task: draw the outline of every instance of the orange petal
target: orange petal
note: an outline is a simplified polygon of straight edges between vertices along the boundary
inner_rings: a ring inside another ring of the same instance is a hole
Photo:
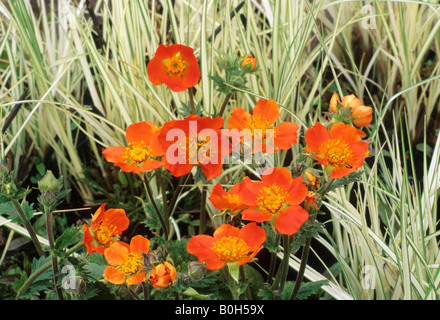
[[[141,166],[139,169],[140,172],[149,172],[158,168],[162,166],[163,164],[163,162],[162,161],[154,160],[148,160],[144,162],[143,162]]]
[[[199,164],[200,167],[207,180],[208,181],[220,175],[222,171],[222,163],[214,164],[209,163],[207,164]],[[219,160],[215,162],[218,162],[222,160]]]
[[[284,210],[278,213],[275,222],[275,227],[279,232],[283,234],[290,235],[297,233],[299,229],[302,225],[308,218],[308,212],[301,207],[297,205],[295,206],[291,206]]]
[[[336,169],[332,170],[330,177],[334,179],[337,179],[349,174],[349,173],[358,171],[356,169],[348,168],[342,168],[340,169]]]
[[[146,277],[145,276],[145,272],[140,272],[142,273],[138,273],[131,276],[126,279],[127,284],[132,285],[140,283],[144,281],[145,281]]]
[[[112,266],[108,266],[104,271],[104,275],[108,280],[110,283],[117,284],[123,284],[125,281],[125,275],[120,271],[116,268]]]
[[[370,107],[365,106],[361,105],[352,109],[351,114],[352,122],[355,126],[360,127],[364,127],[368,125],[372,122],[373,114],[373,109]]]
[[[95,246],[92,245],[92,242],[94,238],[86,224],[83,225],[84,234],[83,239],[83,243],[85,246],[89,255],[93,253],[95,250]]]
[[[187,244],[187,249],[188,253],[195,255],[201,263],[207,263],[206,268],[213,270],[217,270],[224,266],[224,262],[218,258],[214,251],[211,248],[213,244],[214,238],[210,236],[204,235],[197,235],[191,237]]]
[[[239,108],[232,108],[232,112],[231,116],[230,116],[227,121],[229,130],[230,129],[237,129],[239,130],[247,128],[249,124],[249,120],[251,119],[251,115],[245,110],[241,108],[237,107]]]
[[[224,210],[228,208],[229,204],[229,202],[223,197],[227,195],[227,194],[223,188],[220,183],[217,183],[212,190],[209,199],[215,208],[219,209],[220,210]]]
[[[285,187],[287,190],[291,187],[293,180],[292,176],[290,172],[287,168],[283,167],[273,167],[275,168],[270,168],[265,171],[262,175],[262,179],[263,185],[267,186],[275,184],[281,186]],[[272,172],[269,174],[265,174],[265,172]]]
[[[221,226],[216,229],[213,235],[214,239],[215,240],[219,239],[223,237],[228,237],[230,236],[237,237],[240,229],[233,226],[229,224],[222,224]]]
[[[146,238],[140,235],[133,236],[130,242],[130,246],[131,252],[135,252],[140,251],[144,253],[148,253],[150,245],[150,241]]]
[[[153,133],[150,140],[149,147],[151,148],[152,154],[155,157],[160,157],[164,155],[165,154],[165,150],[159,140],[159,135],[161,134],[162,128],[158,129],[156,129]]]
[[[340,103],[340,99],[337,93],[335,92],[334,92],[330,100],[329,107],[331,111],[336,112],[337,112],[337,106],[338,100]]]
[[[165,265],[168,269],[169,274],[171,281],[173,281],[175,280],[177,276],[177,272],[174,266],[170,263],[166,261],[164,263]]]
[[[92,218],[91,223],[91,228],[93,229],[103,221],[105,217],[105,207],[106,203],[103,203],[95,212]]]
[[[107,261],[110,265],[115,266],[119,265],[120,261],[127,255],[128,255],[129,251],[126,247],[117,242],[116,242],[111,245],[104,251],[104,255]]]
[[[266,233],[264,229],[258,226],[255,222],[252,222],[247,224],[239,230],[238,237],[242,239],[246,242],[250,249],[250,251],[255,251],[259,249],[266,239]]]
[[[362,103],[360,99],[358,98],[353,94],[351,94],[343,97],[341,102],[344,106],[345,107],[355,108],[362,105]]]
[[[319,122],[317,122],[317,123],[306,131],[305,136],[305,140],[311,152],[318,152],[319,148],[323,142],[329,139],[329,134],[326,128]]]
[[[116,227],[117,227],[118,232],[120,235],[123,231],[127,229],[129,225],[129,220],[127,217],[124,209],[120,209],[116,208],[118,209],[109,209],[105,212],[105,216],[106,222],[107,223]]]
[[[272,214],[264,213],[260,211],[253,209],[245,209],[241,214],[243,220],[254,221],[259,223],[270,220],[273,216]]]
[[[276,147],[282,150],[288,150],[292,145],[293,144],[297,144],[298,139],[297,132],[297,131],[299,127],[296,123],[290,122],[282,122],[275,128],[274,143],[275,147]]]
[[[289,196],[287,200],[287,202],[291,205],[298,205],[303,202],[306,197],[308,192],[308,188],[307,187],[302,181],[303,181],[303,177],[298,177],[294,179],[289,190],[288,191]]]
[[[147,121],[141,121],[143,122],[136,123],[129,125],[126,131],[126,138],[129,143],[138,142],[142,142],[142,141],[147,144],[148,144],[155,129],[156,125],[151,122]]]
[[[360,140],[360,137],[355,127],[340,122],[335,124],[330,128],[329,133],[330,138],[339,138],[343,140],[348,144],[350,145]]]
[[[259,191],[262,186],[262,182],[260,181],[252,181],[249,177],[245,177],[242,182],[241,185],[240,190],[239,197],[242,202],[250,207],[255,207],[257,206],[256,201],[258,194]]]
[[[102,153],[106,159],[106,161],[113,163],[125,162],[126,161],[122,158],[125,154],[127,148],[122,146],[110,146],[105,149]]]
[[[255,106],[253,110],[252,116],[254,117],[258,115],[270,123],[273,124],[277,121],[280,115],[279,111],[279,107],[275,101],[271,99],[267,100],[264,100],[260,99]]]

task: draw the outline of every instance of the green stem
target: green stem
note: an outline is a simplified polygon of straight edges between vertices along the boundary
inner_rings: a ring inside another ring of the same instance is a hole
[[[168,201],[166,191],[166,185],[164,179],[163,179],[161,171],[157,170],[156,175],[156,179],[158,180],[160,187],[162,195],[162,199],[164,216],[164,221],[168,230],[169,230],[170,227],[169,222],[169,218]]]
[[[16,299],[20,299],[19,298],[31,285],[37,278],[49,268],[52,266],[52,261],[50,261],[43,265],[33,273],[28,278],[18,292],[16,296]],[[75,252],[82,247],[83,247],[83,244],[84,243],[80,242],[67,251],[65,255],[66,257]],[[57,258],[57,262],[60,262],[58,261],[62,259],[61,258]]]
[[[201,204],[200,211],[200,221],[199,234],[203,234],[206,228],[206,204],[207,192],[207,188],[206,186],[202,186]]]
[[[223,114],[230,99],[233,95],[232,93],[228,93],[225,98],[221,107],[218,115],[221,116],[223,116]]]
[[[189,176],[190,175],[185,175],[180,178],[177,185],[172,198],[168,206],[168,211],[169,209],[168,216],[171,217],[172,210],[174,209],[175,204],[177,201],[178,197],[180,194],[183,187],[186,182],[186,180]]]
[[[51,210],[48,209],[50,208],[45,207],[44,210],[45,217],[46,223],[46,229],[50,248],[55,251],[55,247],[53,231],[53,218]],[[57,259],[54,254],[51,254],[52,265],[53,275],[53,279],[55,290],[57,294],[59,300],[64,300],[63,294],[62,294],[61,290],[57,284],[57,282],[58,264]]]
[[[283,264],[282,271],[281,279],[279,289],[279,293],[282,294],[287,279],[287,275],[289,270],[289,265],[290,253],[291,249],[290,247],[291,237],[288,235],[283,235],[283,240],[284,254],[282,264]]]
[[[149,283],[148,285],[145,281],[144,283],[143,281],[142,286],[144,294],[144,300],[150,300],[150,292]]]
[[[271,284],[273,283],[273,278],[275,270],[275,267],[277,259],[277,252],[271,252],[270,263],[269,268],[268,279],[268,283]],[[280,240],[280,238],[281,238],[279,233],[276,234],[275,242],[275,246],[278,248]]]
[[[290,300],[294,300],[296,296],[299,291],[304,276],[305,270],[307,263],[310,249],[311,241],[311,237],[307,237],[306,240],[303,250],[301,258],[301,262],[297,277],[295,283],[295,285],[290,296]]]
[[[240,277],[242,282],[245,283],[247,281],[244,269],[244,267],[243,265],[239,267],[240,271]],[[246,287],[245,293],[248,300],[253,300],[249,285],[249,282]]]
[[[149,198],[156,212],[159,219],[161,225],[164,231],[165,237],[166,240],[168,237],[168,229],[166,224],[158,207],[157,206],[151,190],[151,188],[147,177],[144,175],[142,181],[143,179],[143,183],[146,190]]]
[[[45,257],[45,254],[34,230],[31,223],[30,222],[23,210],[20,204],[17,199],[11,199],[12,202],[20,217],[23,222],[25,227],[28,232],[33,243],[40,257]]]
[[[195,108],[194,98],[194,94],[192,90],[192,88],[188,88],[189,97],[190,105],[190,112],[191,114],[195,114],[196,113]]]
[[[131,289],[127,283],[125,286],[125,287],[130,294],[137,300],[141,300],[141,299],[138,294]]]

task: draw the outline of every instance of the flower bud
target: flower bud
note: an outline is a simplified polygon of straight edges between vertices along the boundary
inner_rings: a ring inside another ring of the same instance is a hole
[[[247,69],[250,73],[251,72],[255,70],[257,65],[257,61],[252,55],[248,55],[242,60],[241,65],[244,68],[249,68]]]
[[[352,109],[351,115],[352,121],[353,124],[358,127],[364,127],[368,125],[372,122],[372,117],[373,111],[371,107],[369,107],[361,105]]]
[[[56,193],[60,191],[62,187],[62,178],[58,179],[55,178],[55,177],[50,170],[47,170],[47,171],[43,178],[38,182],[38,186],[41,192],[43,193],[45,192],[49,192]]]
[[[177,273],[175,267],[170,263],[166,261],[165,262],[154,267],[151,271],[149,278],[150,283],[152,283],[154,289],[155,288],[166,288],[171,285],[174,280],[176,279]]]

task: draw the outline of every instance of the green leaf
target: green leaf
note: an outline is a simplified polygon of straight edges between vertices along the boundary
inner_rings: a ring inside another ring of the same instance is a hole
[[[233,262],[231,263],[227,263],[227,265],[229,272],[231,276],[237,284],[239,281],[239,267],[238,262]]]
[[[81,237],[80,236],[80,232],[81,228],[79,227],[72,227],[65,230],[62,235],[58,237],[55,241],[55,250],[59,250],[60,251],[65,249],[69,246],[76,242],[80,241]]]
[[[199,299],[207,299],[211,296],[210,295],[206,295],[198,293],[194,288],[191,287],[187,289],[181,294],[194,298]]]

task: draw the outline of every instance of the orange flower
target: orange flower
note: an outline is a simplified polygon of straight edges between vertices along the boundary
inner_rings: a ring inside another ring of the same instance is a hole
[[[329,104],[329,108],[334,112],[338,112],[338,104],[340,104],[342,108],[351,108],[351,120],[354,125],[358,127],[364,127],[368,125],[372,122],[372,115],[373,111],[371,107],[364,106],[359,98],[352,94],[344,97],[340,100],[338,95],[335,91],[332,96]]]
[[[200,76],[200,72],[197,59],[192,48],[179,44],[175,44],[168,46],[161,44],[158,48],[154,56],[147,65],[147,71],[151,82],[156,85],[166,84],[173,92],[180,92],[194,86],[199,82]]]
[[[329,107],[333,112],[337,112],[338,110],[338,106],[337,108],[338,102],[343,106],[340,107],[346,108],[350,107],[351,108],[355,108],[362,105],[362,104],[361,100],[354,95],[353,94],[342,97],[342,102],[336,92],[334,92],[331,98],[330,102]]]
[[[232,114],[227,121],[229,130],[237,129],[241,132],[246,129],[249,132],[254,145],[253,149],[253,153],[258,151],[270,153],[274,150],[273,146],[267,144],[267,138],[271,135],[275,147],[282,150],[288,150],[292,144],[297,144],[297,131],[299,127],[297,124],[290,122],[283,122],[276,126],[275,124],[280,115],[279,111],[279,107],[274,100],[262,100],[260,99],[254,107],[252,115],[243,109],[241,108],[232,108]],[[249,144],[245,138],[242,142]]]
[[[145,267],[143,261],[143,257],[142,253],[148,253],[150,244],[149,240],[138,234],[131,239],[129,247],[120,243],[114,243],[104,251],[104,255],[107,261],[110,265],[104,271],[104,275],[108,280],[110,282],[114,284],[122,284],[126,282],[128,284],[136,284],[145,281]]]
[[[176,270],[172,264],[166,261],[162,264],[156,265],[151,271],[150,275],[148,280],[152,283],[154,289],[155,288],[167,288],[176,278],[177,274]]]
[[[240,200],[239,194],[240,184],[235,185],[227,192],[222,188],[221,184],[217,183],[212,190],[209,199],[215,208],[222,210],[229,210],[232,215],[236,214],[248,207]]]
[[[252,55],[248,55],[242,60],[241,65],[243,68],[247,66],[248,67],[250,72],[254,71],[255,70],[257,65],[257,61]],[[246,65],[250,65],[248,66]]]
[[[220,175],[224,161],[223,157],[227,156],[230,152],[230,144],[227,137],[220,132],[224,122],[220,116],[213,119],[210,117],[201,117],[193,114],[182,120],[173,120],[165,123],[158,138],[163,148],[166,152],[165,156],[163,160],[165,168],[170,171],[173,176],[178,177],[189,173],[192,169],[194,165],[198,165],[208,180]]]
[[[325,166],[331,173],[330,177],[335,179],[340,178],[352,172],[355,172],[363,165],[364,159],[369,154],[367,142],[361,140],[356,128],[342,123],[338,123],[334,125],[328,131],[321,123],[317,122],[313,127],[308,129],[305,135],[305,140],[308,146],[305,150],[311,152],[318,162]]]
[[[125,209],[111,209],[105,210],[105,202],[98,209],[93,216],[90,224],[90,228],[84,223],[84,233],[83,242],[87,249],[89,255],[94,252],[103,253],[105,249],[115,242],[119,242],[119,238],[123,231],[127,229],[129,224],[129,220],[126,216]]]
[[[262,245],[266,239],[266,233],[263,228],[256,225],[256,223],[250,223],[240,229],[228,224],[223,224],[214,232],[213,236],[203,235],[197,235],[192,237],[187,244],[187,251],[191,254],[195,255],[201,263],[207,263],[206,268],[213,270],[217,270],[221,268],[227,263],[237,263],[241,265],[245,264],[252,260],[263,247]]]
[[[131,124],[126,131],[126,138],[130,147],[116,146],[107,147],[102,153],[105,157],[107,161],[114,163],[114,166],[119,166],[122,171],[135,173],[148,172],[158,168],[162,165],[162,161],[155,160],[155,158],[162,156],[164,153],[157,141],[157,137],[161,130],[154,124],[147,121],[137,123]]]
[[[263,173],[261,181],[253,181],[246,177],[243,181],[243,185],[240,191],[240,199],[251,208],[242,211],[242,219],[258,222],[270,221],[279,233],[290,235],[295,234],[308,218],[308,213],[300,205],[305,199],[308,191],[306,186],[302,182],[304,177],[298,177],[294,179],[287,168],[274,167],[269,175],[267,171]]]

